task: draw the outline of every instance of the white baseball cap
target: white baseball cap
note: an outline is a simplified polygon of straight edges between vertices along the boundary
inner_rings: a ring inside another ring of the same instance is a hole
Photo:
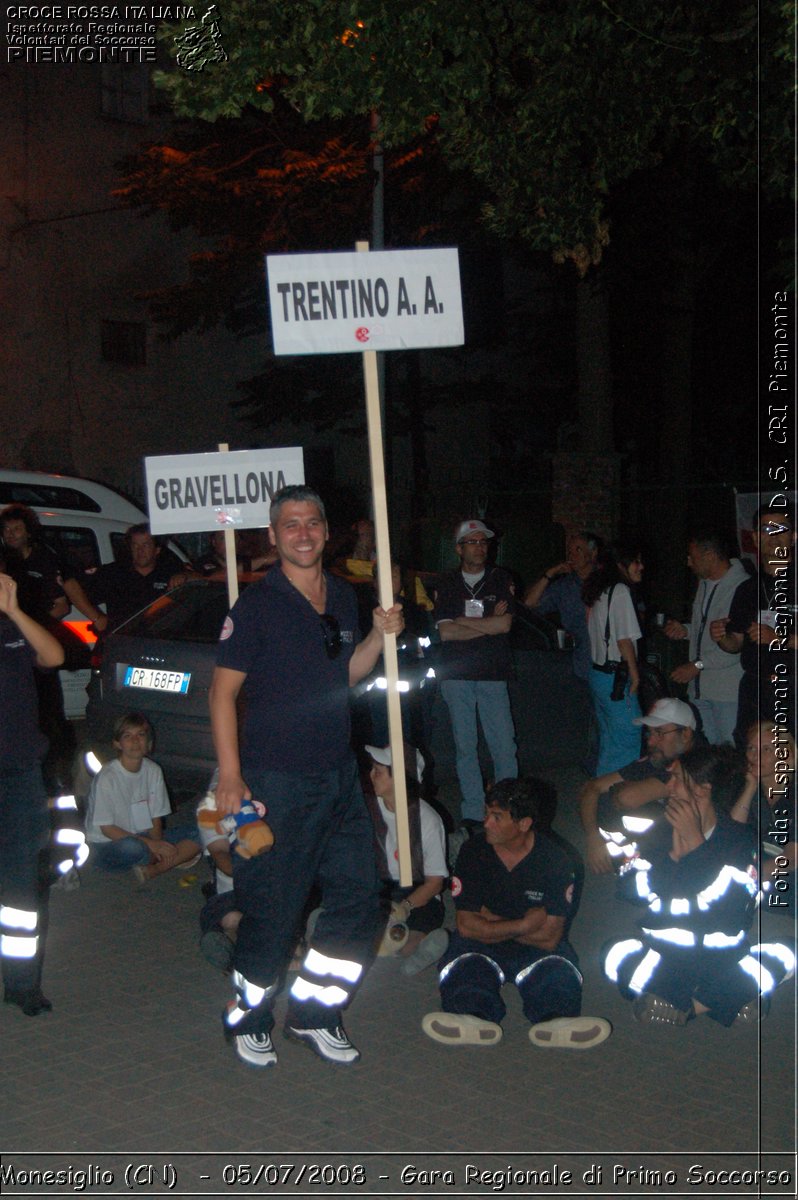
[[[418,749],[417,749],[404,742],[405,768],[407,775],[421,782],[425,765],[423,757]],[[366,745],[365,750],[375,762],[388,767],[392,767],[392,759],[390,746],[378,747]]]
[[[655,728],[671,724],[696,730],[696,716],[689,704],[674,698],[662,698],[655,703],[648,714],[642,717],[633,719],[633,724]]]
[[[458,527],[456,532],[455,539],[456,543],[460,542],[471,534],[476,533],[483,533],[488,538],[493,538],[494,534],[482,521],[474,519],[462,522]]]

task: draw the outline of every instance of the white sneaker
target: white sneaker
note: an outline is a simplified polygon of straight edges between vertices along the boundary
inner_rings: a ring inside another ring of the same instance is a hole
[[[422,1030],[432,1039],[446,1045],[495,1045],[502,1039],[502,1030],[499,1024],[468,1014],[460,1014],[444,1012],[432,1012],[425,1015],[422,1021]]]
[[[346,1065],[357,1062],[361,1054],[349,1039],[341,1025],[332,1030],[324,1028],[298,1028],[285,1024],[284,1034],[287,1039],[303,1043],[319,1057],[330,1063]]]
[[[245,1033],[235,1036],[234,1040],[236,1053],[241,1060],[256,1067],[265,1067],[275,1065],[277,1061],[277,1055],[271,1037],[269,1033]]]
[[[600,1044],[610,1036],[613,1028],[608,1021],[602,1018],[584,1016],[555,1018],[532,1025],[529,1031],[529,1038],[532,1043],[540,1047],[579,1050],[589,1049]]]

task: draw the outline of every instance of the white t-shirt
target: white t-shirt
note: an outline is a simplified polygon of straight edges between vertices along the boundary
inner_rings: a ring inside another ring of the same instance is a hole
[[[621,657],[617,641],[624,638],[636,642],[642,635],[629,588],[624,583],[619,583],[613,588],[609,627],[609,647],[605,647],[605,635],[609,589],[603,592],[588,611],[588,626],[593,664],[603,665],[607,660],[619,661]]]
[[[138,772],[129,772],[118,759],[106,765],[93,779],[89,795],[86,824],[86,834],[88,842],[103,843],[111,841],[101,830],[101,825],[115,825],[133,834],[142,834],[152,828],[154,819],[169,815],[171,809],[161,767],[145,756]]]
[[[420,799],[419,810],[424,875],[447,877],[449,873],[446,857],[446,838],[442,820],[426,801]],[[399,880],[398,848],[395,813],[390,812],[381,798],[377,797],[378,805],[387,827],[387,834],[385,840],[385,851],[388,870],[393,880]]]

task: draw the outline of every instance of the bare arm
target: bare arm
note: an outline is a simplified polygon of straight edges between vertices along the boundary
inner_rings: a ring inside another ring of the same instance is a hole
[[[64,650],[56,638],[24,612],[19,606],[17,596],[17,584],[10,576],[0,573],[0,611],[12,621],[33,650],[36,658],[37,665],[43,668],[56,668],[64,662]]]
[[[220,774],[216,794],[217,809],[222,815],[238,812],[242,801],[251,799],[251,793],[242,777],[239,750],[236,700],[246,677],[246,673],[216,666],[209,692],[209,700],[213,738]]]
[[[445,876],[426,876],[424,882],[414,889],[401,903],[406,903],[407,910],[406,916],[414,908],[421,908],[425,905],[442,891],[445,880]]]
[[[441,622],[438,627],[439,633],[442,641],[451,641],[469,640],[480,637],[508,633],[512,624],[512,618],[508,613],[500,616],[484,617],[461,617],[451,620]]]
[[[66,595],[61,595],[54,600],[48,615],[55,620],[60,620],[69,613],[70,605]]]
[[[92,621],[99,631],[104,630],[108,622],[107,615],[92,603],[79,581],[74,578],[64,579],[63,586],[64,590],[71,604]]]
[[[612,798],[615,808],[624,811],[632,811],[647,804],[664,798],[667,794],[667,785],[655,777],[649,779],[625,782],[622,781],[618,787],[613,788]]]
[[[547,569],[534,583],[527,588],[523,602],[526,607],[533,608],[537,607],[550,583],[558,576],[570,573],[572,569],[568,562],[563,562]]]
[[[129,837],[138,838],[146,847],[155,861],[173,862],[176,857],[177,852],[175,847],[163,840],[163,823],[161,818],[154,818],[152,827],[146,832],[134,833],[116,825],[100,825],[100,829],[106,837],[113,841]]]
[[[401,603],[396,603],[387,610],[377,607],[373,613],[373,625],[367,636],[356,646],[349,663],[349,685],[353,686],[366,676],[373,668],[383,650],[384,633],[400,634],[404,628],[404,622]]]
[[[711,621],[709,628],[710,635],[722,651],[731,654],[740,654],[744,641],[744,634],[727,631],[729,617],[724,617]]]
[[[737,800],[729,812],[731,818],[739,823],[747,824],[752,802],[758,788],[758,778],[747,772],[744,786]]]
[[[462,936],[490,944],[512,940],[542,949],[554,949],[561,939],[564,927],[564,917],[550,917],[543,907],[530,908],[521,919],[507,919],[498,917],[484,908],[479,913],[462,910],[457,911],[457,930]]]

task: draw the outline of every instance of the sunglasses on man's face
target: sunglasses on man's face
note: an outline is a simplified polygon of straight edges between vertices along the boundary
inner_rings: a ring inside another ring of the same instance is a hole
[[[324,613],[319,616],[324,642],[326,652],[329,659],[335,659],[340,652],[342,642],[340,626],[336,618],[330,614]]]

